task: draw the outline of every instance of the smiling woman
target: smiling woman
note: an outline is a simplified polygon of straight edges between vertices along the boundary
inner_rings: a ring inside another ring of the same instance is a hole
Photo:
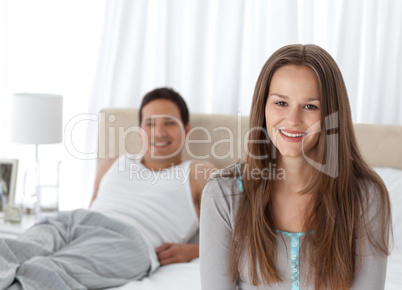
[[[251,132],[249,139],[257,142],[250,142],[248,148],[250,153],[244,161],[215,174],[204,190],[201,209],[200,238],[200,257],[202,289],[258,289],[366,289],[375,290],[384,288],[391,227],[390,201],[384,183],[365,161],[360,153],[354,132],[346,88],[340,70],[331,56],[323,49],[315,45],[288,45],[277,50],[265,63],[256,83],[250,117],[250,128],[263,128]],[[285,171],[285,178],[250,174],[272,167]]]

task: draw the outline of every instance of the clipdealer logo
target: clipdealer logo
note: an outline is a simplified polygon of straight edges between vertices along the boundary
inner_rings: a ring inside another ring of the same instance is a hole
[[[139,126],[131,126],[127,128],[123,126],[113,126],[117,119],[115,115],[107,115],[108,125],[106,127],[106,113],[102,112],[98,114],[81,114],[76,116],[69,121],[65,127],[64,136],[64,141],[65,147],[69,154],[79,159],[86,160],[91,160],[99,158],[116,158],[123,155],[130,159],[139,159],[143,157],[149,148],[148,142],[143,142],[144,139],[153,141],[155,137],[151,129],[151,139],[147,134],[144,129]],[[216,159],[237,158],[241,159],[242,153],[242,149],[247,156],[258,159],[264,159],[268,156],[254,156],[248,149],[248,144],[253,143],[268,144],[272,142],[269,137],[267,130],[261,127],[251,128],[247,130],[243,139],[241,134],[242,122],[241,113],[239,112],[237,118],[236,135],[230,127],[220,126],[215,128],[211,131],[204,127],[198,126],[191,129],[187,134],[187,138],[184,138],[185,131],[182,122],[173,116],[168,117],[179,124],[183,137],[179,147],[172,153],[167,156],[156,156],[151,146],[151,157],[156,159],[167,158],[180,153],[184,148],[190,157],[193,159],[203,160],[212,158]],[[334,178],[338,177],[338,158],[339,152],[338,137],[338,133],[326,135],[326,142],[327,146],[326,155],[326,164],[321,164],[306,155],[303,138],[301,145],[303,156],[308,163],[318,170]],[[73,132],[85,122],[93,122],[90,124],[102,125],[98,127],[105,130],[99,130],[98,134],[99,143],[104,145],[99,147],[99,150],[92,152],[82,152],[78,150],[73,141]],[[138,135],[139,145],[139,152],[135,154],[129,154],[126,145],[126,140],[131,133]],[[337,112],[325,118],[325,125],[327,131],[333,130],[338,128],[338,114]],[[191,150],[191,144],[204,144],[209,150],[208,154],[198,155]],[[265,136],[265,140],[250,140],[250,133],[258,129]],[[229,138],[219,140],[212,142],[212,135],[221,133],[225,131]],[[315,127],[320,128],[320,121],[309,127],[310,134],[321,134],[320,130],[314,131]],[[222,154],[218,154],[217,147],[220,145],[225,146],[229,149]],[[201,139],[192,139],[191,136],[196,134],[196,132],[204,134],[205,138]],[[126,165],[123,158],[119,168],[120,171],[126,170]],[[276,158],[276,151],[273,146],[272,158]],[[152,118],[161,118],[166,117],[166,115],[156,115]],[[284,175],[279,172],[280,168],[275,168],[276,174]],[[255,173],[264,176],[268,174]]]

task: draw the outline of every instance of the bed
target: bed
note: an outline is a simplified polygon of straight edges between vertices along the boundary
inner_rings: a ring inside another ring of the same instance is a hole
[[[389,191],[393,210],[394,244],[391,255],[388,260],[386,283],[385,290],[402,290],[402,145],[402,126],[361,124],[354,124],[355,130],[361,150],[369,163],[383,179]],[[237,115],[223,115],[191,114],[190,121],[192,127],[184,147],[183,156],[184,160],[200,158],[208,160],[214,163],[219,169],[236,162],[245,155],[244,142],[248,129],[248,117]],[[99,164],[110,158],[115,158],[123,154],[137,154],[142,149],[138,134],[138,109],[120,109],[112,108],[102,110],[99,115],[99,131],[98,142]],[[175,290],[201,289],[198,258],[189,263],[175,264],[161,267],[151,276],[139,281],[132,281],[122,286],[110,289],[133,290],[148,290],[152,289]]]

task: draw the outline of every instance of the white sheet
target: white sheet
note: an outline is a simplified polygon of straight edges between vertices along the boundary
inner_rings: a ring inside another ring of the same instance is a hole
[[[402,290],[402,170],[398,170],[390,168],[375,168],[376,171],[384,181],[388,189],[390,196],[392,208],[395,243],[388,261],[385,290]],[[141,281],[132,281],[121,287],[113,288],[115,290],[201,290],[199,268],[199,260],[196,259],[189,263],[173,264],[159,268],[152,276],[146,278]]]
[[[196,259],[189,263],[172,264],[158,268],[154,274],[140,281],[132,281],[120,287],[113,288],[111,289],[118,290],[187,290],[201,290],[200,280],[199,265],[199,259]]]

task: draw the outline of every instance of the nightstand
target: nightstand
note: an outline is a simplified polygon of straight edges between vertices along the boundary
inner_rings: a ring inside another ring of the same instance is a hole
[[[36,221],[35,215],[24,215],[21,223],[13,223],[5,222],[3,217],[1,217],[0,222],[0,238],[15,238],[22,233],[32,226]]]

